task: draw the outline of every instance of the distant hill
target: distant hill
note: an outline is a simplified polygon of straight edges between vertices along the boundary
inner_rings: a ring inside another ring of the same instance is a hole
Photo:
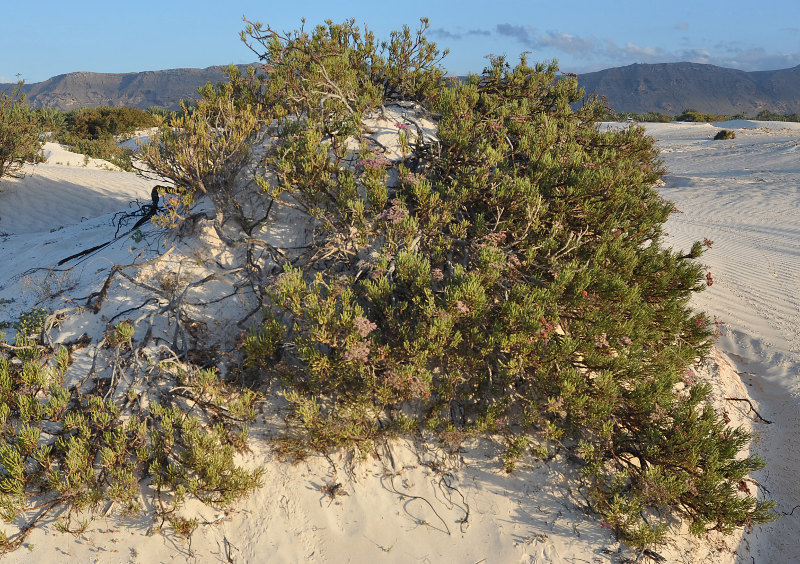
[[[686,109],[693,109],[700,112],[733,115],[741,113],[751,117],[764,109],[781,114],[800,113],[800,65],[790,69],[750,72],[696,63],[663,63],[659,64],[637,64],[578,75],[579,84],[589,93],[596,93],[605,96],[611,108],[619,112],[645,113],[655,111],[671,115],[679,114]]]
[[[145,109],[151,106],[156,106],[172,109],[177,108],[180,100],[197,99],[197,88],[209,81],[215,83],[226,79],[223,66],[212,66],[204,69],[187,68],[131,73],[109,73],[75,72],[56,76],[42,82],[23,85],[28,103],[33,107],[52,107],[62,110],[69,110],[82,107],[113,106],[139,107]],[[238,65],[241,70],[248,65]]]
[[[659,64],[636,64],[579,75],[578,80],[588,93],[594,92],[605,96],[614,111],[641,113],[652,111],[675,115],[689,108],[705,113],[754,116],[763,109],[782,114],[800,113],[800,66],[781,70],[749,72],[695,63],[663,63]],[[175,69],[134,73],[103,73],[77,72],[56,76],[45,81],[24,86],[30,104],[34,107],[53,107],[63,110],[104,105],[146,108],[153,105],[174,109],[182,99],[197,98],[196,90],[208,81],[215,82],[226,79],[221,65],[202,69]],[[238,65],[243,70],[247,65]]]

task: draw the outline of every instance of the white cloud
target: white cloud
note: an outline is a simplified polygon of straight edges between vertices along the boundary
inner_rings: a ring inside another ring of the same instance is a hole
[[[554,48],[577,57],[589,57],[598,50],[598,41],[592,36],[584,37],[580,37],[564,33],[555,33],[552,32],[539,35],[535,40],[535,47],[541,48],[546,47]]]
[[[800,51],[792,53],[779,53],[769,52],[761,48],[753,48],[739,41],[713,46],[713,50],[696,48],[672,51],[656,46],[638,44],[630,42],[621,45],[609,38],[599,39],[592,35],[580,36],[557,32],[537,33],[533,28],[510,24],[501,24],[496,27],[497,34],[516,39],[528,49],[537,50],[548,48],[556,50],[581,60],[590,61],[589,66],[595,69],[605,68],[609,66],[636,63],[680,62],[684,61],[715,65],[749,71],[774,69],[794,67],[800,64]],[[689,25],[682,22],[675,27],[679,29],[687,29]]]
[[[548,50],[562,53],[573,59],[570,70],[593,70],[636,63],[689,62],[708,64],[750,71],[795,67],[800,63],[800,51],[789,53],[768,52],[762,48],[755,48],[740,41],[732,41],[702,48],[692,47],[669,49],[652,45],[642,45],[632,42],[621,44],[610,38],[600,38],[593,35],[582,36],[556,31],[540,32],[531,26],[508,23],[500,23],[492,29],[450,30],[439,28],[430,32],[431,36],[440,39],[460,40],[472,36],[484,36],[495,35],[512,39],[521,44],[524,49],[535,53]],[[689,23],[680,22],[673,27],[679,30],[689,30]],[[683,42],[685,47],[689,40]]]
[[[431,29],[427,32],[427,35],[435,39],[442,40],[458,40],[463,38],[463,34],[453,32],[449,30],[442,28],[437,28]]]
[[[530,27],[524,27],[519,25],[505,24],[498,24],[496,27],[496,31],[501,35],[514,38],[522,43],[527,45],[533,41],[535,30]]]

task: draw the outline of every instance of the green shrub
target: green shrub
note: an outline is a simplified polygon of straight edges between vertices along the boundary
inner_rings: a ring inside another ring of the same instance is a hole
[[[777,121],[796,122],[800,122],[800,117],[797,113],[787,114],[779,114],[775,112],[768,110],[762,110],[756,115],[755,120],[768,121]]]
[[[55,132],[59,131],[65,127],[66,123],[66,114],[55,108],[37,108],[36,114],[44,131]]]
[[[33,334],[38,334],[42,329],[45,321],[49,313],[47,309],[42,307],[37,307],[28,311],[21,313],[16,324],[14,324],[17,331],[24,336],[27,337]]]
[[[714,140],[724,140],[735,139],[736,135],[735,131],[731,130],[721,129],[723,130],[718,131],[714,137]]]
[[[97,139],[112,136],[131,134],[137,130],[156,126],[158,121],[154,113],[137,108],[100,106],[93,108],[81,108],[66,113],[66,125],[70,132],[81,138],[88,139]]]
[[[268,288],[273,304],[265,331],[288,317],[284,341],[276,347],[251,347],[265,375],[282,377],[292,409],[291,429],[281,442],[286,453],[350,446],[369,449],[375,440],[410,428],[409,422],[442,435],[487,433],[504,435],[509,446],[502,460],[509,471],[530,447],[540,454],[566,447],[580,460],[594,508],[621,538],[637,547],[662,540],[672,514],[688,519],[696,533],[711,529],[722,531],[771,520],[771,504],[737,492],[737,483],[764,462],[754,456],[736,459],[750,437],[741,429],[729,429],[707,402],[708,387],[699,383],[678,391],[686,370],[709,350],[712,335],[706,318],[687,307],[691,293],[705,289],[700,242],[685,256],[662,246],[662,227],[674,207],[652,188],[663,172],[653,140],[637,127],[601,132],[595,124],[606,111],[594,98],[573,109],[584,97],[573,78],[556,80],[557,65],[511,65],[497,57],[483,73],[451,86],[443,83],[436,50],[424,37],[426,21],[414,37],[407,29],[381,44],[348,21],[285,35],[254,23],[243,34],[269,70],[262,106],[272,109],[279,141],[261,164],[277,179],[260,185],[275,197],[286,191],[318,221],[316,254],[326,260],[290,263]],[[415,101],[438,116],[438,141],[428,143],[398,126],[398,135],[411,152],[397,163],[386,160],[369,140],[362,119],[379,111],[397,97]]]
[[[212,370],[186,372],[164,364],[159,373],[176,375],[181,389],[161,393],[159,402],[140,405],[140,393],[131,388],[122,395],[96,381],[83,390],[65,386],[71,356],[65,347],[54,350],[19,335],[15,347],[1,346],[0,363],[0,517],[21,527],[12,537],[0,532],[0,553],[20,546],[35,525],[51,512],[62,512],[57,528],[63,531],[81,530],[88,523],[84,519],[77,529],[69,524],[111,501],[122,514],[139,512],[143,490],[140,484],[147,478],[153,489],[153,510],[165,520],[172,520],[177,533],[190,532],[192,520],[180,520],[174,513],[189,497],[211,504],[226,507],[258,486],[262,471],[247,471],[233,463],[234,455],[246,449],[247,423],[255,417],[255,394],[247,390],[231,393]],[[123,321],[113,331],[116,346],[131,341],[132,325]],[[212,423],[208,410],[225,416]],[[186,410],[186,401],[195,406],[190,415]]]
[[[24,164],[43,162],[44,159],[41,150],[43,143],[41,136],[42,131],[36,115],[31,109],[24,105],[25,97],[21,89],[23,83],[19,82],[10,92],[0,92],[0,181],[4,176],[15,177],[23,176],[22,169]]]
[[[150,169],[175,185],[177,194],[190,202],[197,192],[209,197],[215,206],[220,226],[230,216],[242,226],[247,225],[248,220],[233,192],[232,180],[246,163],[251,145],[259,139],[269,118],[265,108],[256,101],[255,94],[261,86],[252,69],[244,77],[234,65],[228,68],[229,81],[215,85],[209,83],[199,90],[201,99],[192,106],[182,103],[182,113],[175,112],[160,127],[158,132],[140,152],[140,158]]]
[[[133,171],[131,159],[132,151],[117,144],[117,137],[133,134],[136,130],[156,126],[163,122],[163,116],[158,113],[135,108],[103,106],[105,107],[86,108],[55,114],[50,111],[40,111],[40,119],[51,124],[56,132],[55,139],[66,146],[72,151],[92,158],[103,159],[127,171]]]
[[[674,119],[670,116],[659,112],[649,112],[642,114],[624,112],[616,115],[616,120],[624,120],[628,118],[632,119],[633,121],[647,123],[669,123]]]
[[[68,129],[62,129],[56,136],[56,140],[60,143],[68,147],[71,151],[93,158],[106,160],[128,172],[133,170],[131,159],[132,152],[129,148],[118,145],[115,139],[110,133],[97,137],[82,137],[74,133]]]
[[[731,119],[731,116],[718,115],[712,114],[702,113],[692,109],[687,109],[681,114],[675,117],[675,121],[699,122],[704,123],[724,121]]]

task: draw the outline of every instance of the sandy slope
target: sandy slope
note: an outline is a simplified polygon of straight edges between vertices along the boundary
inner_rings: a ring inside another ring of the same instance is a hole
[[[800,124],[755,123],[756,129],[736,129],[736,140],[711,141],[718,128],[704,124],[649,124],[646,131],[658,139],[669,173],[661,191],[683,213],[673,215],[665,227],[675,245],[686,248],[695,240],[710,239],[715,243],[702,259],[712,273],[715,285],[696,297],[696,305],[718,316],[726,325],[718,346],[734,359],[764,417],[774,423],[757,425],[756,452],[767,458],[768,466],[756,476],[786,514],[800,503],[800,337]],[[751,548],[756,562],[800,562],[800,507],[794,513],[745,536],[744,544]],[[726,128],[742,124],[728,122],[715,125]]]
[[[346,472],[347,460],[317,458],[293,467],[279,462],[264,444],[254,441],[255,451],[243,462],[266,467],[265,486],[228,514],[201,507],[204,522],[187,542],[165,528],[161,534],[149,519],[97,518],[83,535],[76,537],[56,533],[51,520],[29,537],[31,547],[7,556],[7,562],[54,561],[109,562],[365,562],[618,562],[627,555],[593,516],[583,514],[581,494],[573,472],[561,459],[527,464],[511,475],[503,473],[491,444],[473,443],[461,459],[447,458],[439,452],[422,452],[403,442]],[[755,447],[771,461],[759,479],[788,513],[797,502],[797,396],[800,251],[798,247],[798,131],[738,130],[735,141],[709,141],[717,129],[710,125],[649,125],[649,132],[659,139],[670,172],[661,191],[684,211],[668,222],[672,242],[682,247],[703,236],[716,241],[706,257],[716,284],[697,298],[698,305],[721,316],[728,324],[720,347],[734,355],[764,416],[775,424],[752,423],[760,438]],[[68,296],[85,296],[98,288],[113,263],[127,264],[166,250],[164,241],[151,225],[144,229],[144,241],[125,238],[69,270],[49,270],[63,257],[111,238],[113,213],[125,210],[133,199],[148,200],[152,183],[127,173],[107,171],[50,145],[49,161],[25,179],[0,184],[0,319],[7,320],[34,306],[63,307]],[[738,536],[694,541],[681,536],[659,552],[673,562],[750,562],[750,549],[757,562],[800,560],[796,517],[789,517],[747,536],[739,547]],[[751,425],[746,403],[725,401],[723,397],[743,397],[747,391],[723,356],[703,373],[717,384],[717,401],[736,424]],[[85,313],[62,324],[62,340],[87,332],[97,341],[105,326],[100,317]],[[112,316],[140,298],[135,292],[115,285],[102,315]],[[272,436],[282,423],[269,405],[251,433],[254,438]],[[192,254],[214,249],[178,248],[164,260],[167,270],[195,262]],[[320,488],[338,483],[345,494],[329,499]],[[77,358],[73,371],[86,370],[87,356]]]

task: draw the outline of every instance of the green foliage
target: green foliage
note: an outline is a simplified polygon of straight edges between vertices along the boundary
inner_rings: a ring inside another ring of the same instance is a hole
[[[702,113],[692,109],[686,109],[683,113],[675,117],[675,121],[701,122],[705,123],[710,122],[725,121],[729,116]]]
[[[121,397],[109,396],[101,386],[82,391],[64,386],[71,356],[64,347],[52,351],[30,339],[19,338],[15,347],[0,347],[4,351],[10,351],[10,356],[0,353],[0,517],[21,527],[17,534],[0,537],[0,552],[20,547],[33,526],[52,510],[67,510],[57,528],[72,532],[83,530],[88,522],[80,517],[111,501],[124,514],[139,512],[143,494],[141,483],[148,479],[154,489],[153,504],[158,514],[173,521],[178,534],[190,534],[197,520],[176,518],[175,512],[189,496],[217,506],[228,506],[258,486],[262,472],[246,470],[233,464],[233,456],[246,448],[247,422],[254,418],[255,394],[246,390],[232,394],[210,371],[180,375],[180,396],[171,392],[161,393],[161,403],[129,409],[138,403],[139,394],[132,389]],[[112,332],[117,345],[132,338],[132,324],[123,321]],[[224,417],[212,424],[207,410]],[[191,415],[186,412],[185,401],[196,406]],[[74,517],[81,521],[77,529],[69,525]]]
[[[64,112],[62,112],[55,108],[38,108],[35,112],[44,131],[51,132],[58,132],[66,126],[66,116]]]
[[[131,160],[131,156],[132,152],[129,148],[118,145],[114,137],[110,134],[102,135],[96,138],[92,137],[82,137],[65,128],[56,135],[56,140],[60,143],[68,147],[71,151],[93,158],[106,160],[126,171],[133,171]]]
[[[671,116],[658,112],[653,111],[642,114],[626,112],[615,113],[609,112],[603,116],[603,121],[619,121],[629,118],[636,122],[665,123],[672,121],[709,122],[718,122],[732,120],[746,119],[764,121],[800,122],[800,115],[795,113],[789,114],[781,114],[767,110],[762,110],[754,117],[748,117],[743,114],[727,115],[700,112],[692,109],[687,109],[682,113],[675,116]]]
[[[284,326],[276,320],[269,320],[257,328],[250,331],[244,341],[243,348],[246,358],[246,365],[251,368],[261,366],[276,358],[279,352],[279,347],[283,340],[285,332]]]
[[[613,119],[618,120],[623,120],[630,119],[635,122],[652,123],[668,123],[674,119],[670,116],[659,112],[649,112],[642,114],[622,112],[613,116]]]
[[[66,112],[59,112],[53,109],[41,109],[37,111],[43,127],[55,132],[55,139],[75,152],[94,158],[103,159],[127,171],[133,171],[131,159],[132,152],[129,148],[118,145],[117,140],[120,136],[130,135],[139,129],[154,127],[163,122],[163,117],[157,113],[136,108],[102,106],[93,108],[82,108]]]
[[[755,456],[736,459],[749,437],[742,430],[729,430],[706,401],[708,389],[698,383],[678,392],[684,371],[710,349],[712,333],[705,317],[687,306],[692,293],[705,288],[699,242],[687,256],[662,247],[662,227],[674,207],[652,188],[663,172],[653,140],[637,127],[601,132],[595,124],[607,111],[594,99],[584,100],[575,78],[556,79],[557,65],[511,65],[497,57],[483,73],[451,86],[443,82],[435,48],[424,39],[425,21],[415,40],[405,31],[394,44],[380,44],[349,22],[283,35],[254,23],[243,33],[266,49],[259,54],[269,74],[262,96],[280,140],[261,164],[276,181],[259,183],[273,197],[285,192],[318,221],[318,252],[327,262],[289,264],[268,288],[273,304],[263,331],[272,336],[277,323],[289,318],[281,345],[248,346],[249,362],[283,378],[292,410],[291,429],[281,444],[285,454],[349,446],[368,449],[375,439],[418,426],[446,437],[482,433],[504,436],[508,447],[502,461],[508,471],[531,447],[542,456],[563,447],[577,454],[596,510],[624,540],[637,547],[662,540],[671,514],[689,519],[694,531],[730,529],[771,520],[771,504],[737,492],[737,482],[764,463]],[[438,117],[438,140],[428,143],[405,134],[406,156],[394,163],[380,156],[362,122],[397,95],[410,98]]]
[[[37,307],[20,314],[18,320],[14,325],[14,327],[22,336],[27,337],[33,334],[37,334],[42,330],[44,322],[49,314],[48,309],[41,307]]]
[[[66,126],[69,131],[76,136],[83,139],[99,139],[111,136],[131,134],[140,129],[153,127],[157,125],[157,120],[154,113],[137,108],[100,106],[93,108],[82,108],[67,112],[65,116]]]
[[[114,347],[122,345],[130,345],[134,335],[135,329],[132,323],[128,321],[122,321],[106,334],[106,342],[110,347]]]
[[[787,114],[779,114],[775,112],[768,110],[762,110],[756,115],[755,120],[766,121],[775,121],[796,122],[800,122],[800,117],[797,113]]]
[[[37,163],[44,161],[41,151],[43,143],[41,136],[42,131],[36,115],[31,109],[24,105],[25,97],[21,89],[23,83],[19,82],[10,92],[0,92],[0,179],[5,176],[14,177],[23,177],[22,168],[25,163]]]
[[[721,129],[723,130],[718,131],[714,137],[714,140],[724,140],[735,139],[736,135],[735,131],[731,130]]]
[[[221,219],[230,214],[241,223],[245,223],[244,213],[233,193],[232,180],[245,164],[251,147],[256,141],[268,117],[254,99],[261,86],[252,69],[243,77],[234,65],[227,70],[230,80],[215,86],[209,83],[199,90],[201,98],[193,107],[182,103],[183,114],[175,113],[159,128],[159,132],[142,149],[140,157],[150,169],[175,185],[177,194],[181,197],[190,199],[198,192],[209,197],[214,204]]]

